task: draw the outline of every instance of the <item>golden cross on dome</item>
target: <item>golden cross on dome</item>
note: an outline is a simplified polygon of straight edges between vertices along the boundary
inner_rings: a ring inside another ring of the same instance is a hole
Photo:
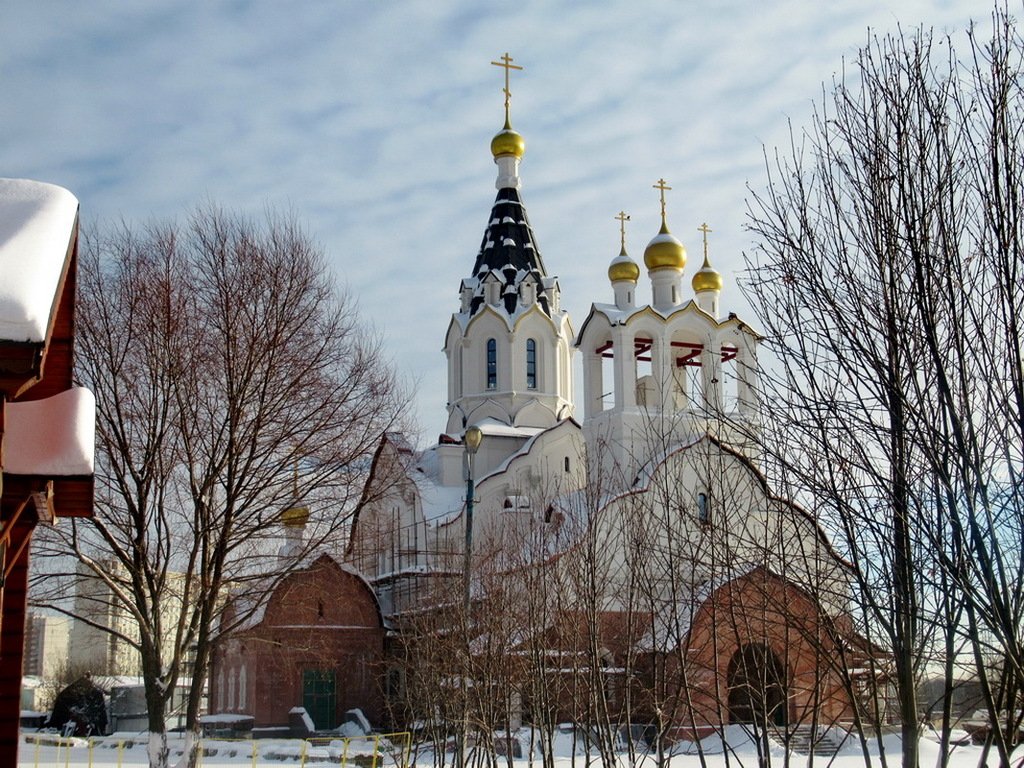
[[[510,100],[511,96],[510,85],[510,71],[514,69],[517,70],[523,70],[522,66],[512,64],[513,59],[507,51],[500,59],[500,61],[492,61],[490,64],[501,67],[505,70],[505,85],[503,91],[505,95],[505,110],[506,124],[509,124],[510,114]]]
[[[666,206],[665,191],[673,189],[667,185],[663,177],[652,187],[660,190],[661,214],[663,224],[665,224],[666,216]]]
[[[621,251],[622,255],[626,253],[625,240],[625,222],[631,220],[631,216],[622,211],[620,211],[614,218],[620,222],[620,229]]]
[[[708,234],[713,231],[708,226],[705,221],[697,230],[703,234],[703,243],[704,261],[707,262],[708,258]]]

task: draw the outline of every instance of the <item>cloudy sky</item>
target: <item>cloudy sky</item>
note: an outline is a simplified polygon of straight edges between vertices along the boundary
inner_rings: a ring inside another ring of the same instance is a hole
[[[669,226],[691,252],[685,281],[700,264],[700,223],[709,223],[711,260],[727,279],[721,307],[749,315],[734,284],[752,240],[744,230],[747,190],[764,186],[763,149],[788,143],[788,124],[806,125],[814,100],[867,40],[869,30],[884,33],[923,24],[961,39],[971,17],[988,26],[987,5],[963,0],[785,0],[694,2],[682,0],[612,2],[439,0],[419,1],[125,0],[6,0],[0,32],[0,175],[55,182],[77,194],[87,224],[177,217],[204,200],[257,216],[269,206],[293,211],[324,249],[340,281],[357,297],[364,317],[384,339],[386,354],[405,376],[417,382],[416,407],[422,442],[431,441],[444,425],[445,371],[441,344],[460,281],[471,269],[495,192],[489,142],[503,120],[502,71],[489,63],[507,51],[526,69],[513,77],[513,125],[527,140],[522,193],[548,270],[560,277],[564,301],[578,329],[592,301],[609,301],[606,265],[618,253],[618,210],[632,214],[626,243],[637,260],[658,226],[657,178],[668,180]]]

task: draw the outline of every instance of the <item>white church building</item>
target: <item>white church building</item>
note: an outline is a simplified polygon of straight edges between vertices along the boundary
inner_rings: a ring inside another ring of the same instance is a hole
[[[687,249],[670,233],[666,182],[658,180],[662,223],[637,262],[627,254],[623,213],[620,252],[608,265],[609,289],[575,331],[562,304],[558,279],[547,270],[520,192],[525,142],[509,120],[506,58],[506,120],[490,147],[497,168],[496,195],[470,273],[463,277],[443,341],[448,377],[447,422],[438,444],[418,452],[394,435],[383,443],[371,484],[396,469],[400,478],[373,497],[354,522],[346,559],[371,585],[392,631],[400,637],[424,611],[451,609],[439,595],[457,595],[464,578],[465,547],[471,542],[471,599],[476,623],[494,606],[488,584],[512,584],[525,568],[564,568],[590,550],[590,569],[600,586],[600,646],[606,675],[618,678],[605,692],[610,711],[622,706],[626,690],[637,692],[632,710],[680,734],[757,718],[779,725],[851,719],[850,651],[857,643],[846,610],[846,567],[810,513],[773,493],[759,467],[758,332],[719,305],[723,280],[710,261],[705,225],[702,262],[688,275]],[[563,617],[532,628],[515,618],[509,654],[533,637],[546,636],[552,656],[566,651],[565,616],[592,599],[562,585],[559,600]],[[574,356],[581,361],[583,404],[573,403]],[[526,538],[544,543],[524,561],[521,544]],[[478,431],[480,448],[469,458],[465,435]],[[523,722],[530,720],[530,706],[519,691]],[[467,537],[467,494],[472,500],[472,529]],[[567,700],[558,717],[575,717]]]

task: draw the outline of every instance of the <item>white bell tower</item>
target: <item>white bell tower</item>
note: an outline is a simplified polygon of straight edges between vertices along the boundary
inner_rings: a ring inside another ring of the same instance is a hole
[[[751,456],[757,424],[758,367],[756,349],[760,336],[735,315],[719,320],[719,297],[723,283],[721,275],[711,267],[707,249],[708,225],[699,227],[704,236],[704,263],[692,278],[693,297],[682,297],[682,276],[686,261],[686,249],[667,229],[664,193],[670,189],[662,179],[655,186],[661,193],[661,228],[645,249],[644,260],[651,283],[651,303],[644,305],[635,299],[640,267],[626,255],[624,224],[628,217],[621,212],[622,248],[607,270],[614,297],[613,304],[593,304],[576,343],[584,354],[584,427],[592,470],[629,487],[640,468],[662,458],[667,445],[681,445],[708,434]]]
[[[448,417],[446,433],[459,436],[466,426],[489,419],[510,427],[547,428],[573,414],[571,365],[573,332],[566,312],[560,308],[560,290],[557,278],[548,275],[520,196],[519,165],[526,149],[523,137],[510,126],[509,70],[520,69],[507,54],[496,65],[505,68],[505,125],[491,141],[491,152],[498,169],[497,194],[471,274],[461,282],[459,310],[452,315],[444,345],[448,363]]]

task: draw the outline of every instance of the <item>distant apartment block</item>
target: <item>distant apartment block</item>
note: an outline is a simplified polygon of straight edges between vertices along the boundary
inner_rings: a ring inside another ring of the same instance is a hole
[[[139,638],[139,624],[130,610],[116,598],[110,586],[84,565],[78,565],[73,612],[75,616],[71,623],[68,662],[75,669],[101,675],[124,676],[141,676],[141,660],[135,644]],[[167,641],[174,638],[173,628],[177,621],[181,610],[180,588],[185,582],[181,574],[168,574],[169,590],[160,606],[160,615]],[[127,580],[127,575],[123,567],[114,560],[104,564],[104,572],[117,581]],[[165,642],[165,656],[169,656],[172,650],[171,643]]]
[[[23,676],[34,676],[49,680],[58,677],[67,663],[70,637],[71,621],[68,617],[29,612],[26,623],[26,632],[23,662]]]

